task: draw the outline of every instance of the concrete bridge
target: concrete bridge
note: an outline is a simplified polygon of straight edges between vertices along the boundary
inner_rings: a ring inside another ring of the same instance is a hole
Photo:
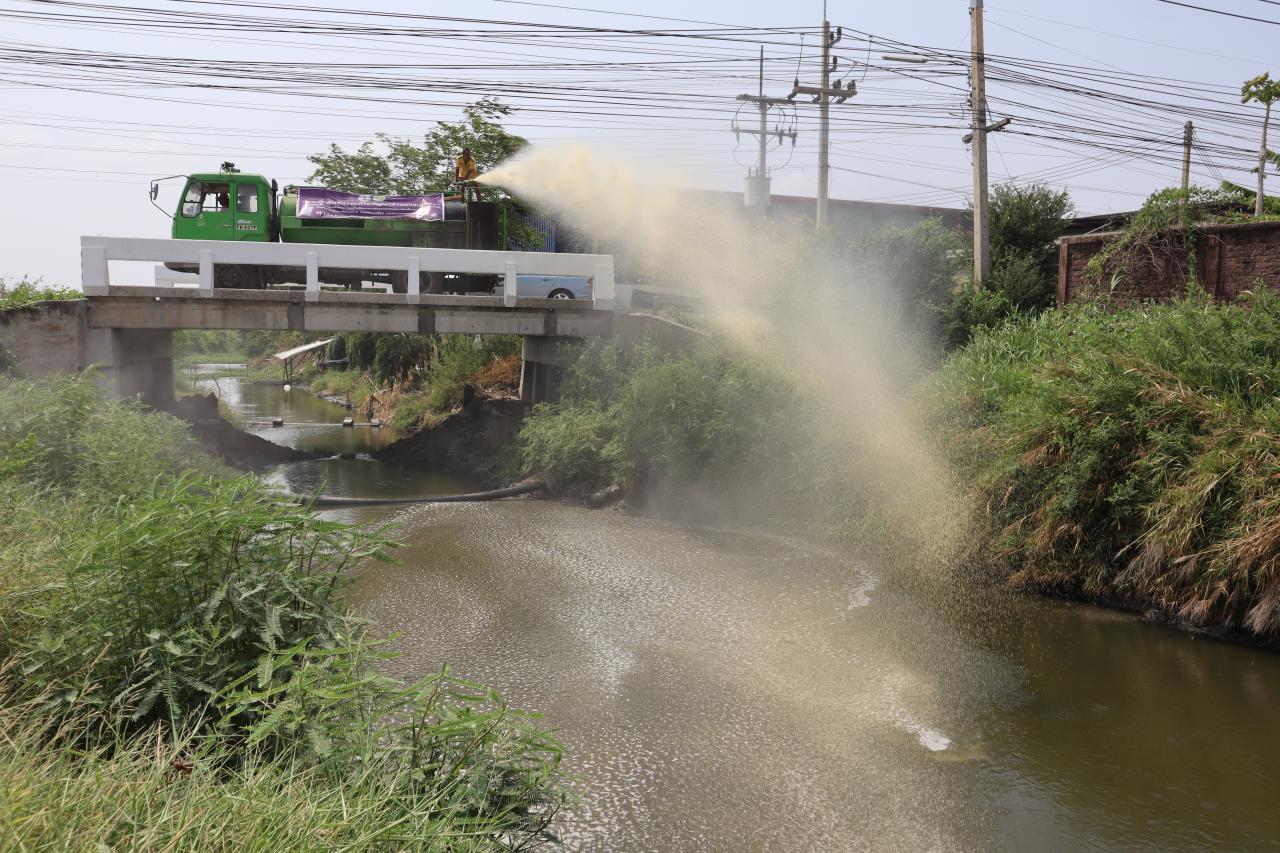
[[[528,401],[546,400],[561,364],[559,341],[598,336],[638,339],[650,335],[674,344],[696,333],[654,317],[617,313],[612,256],[438,249],[83,237],[81,241],[83,301],[47,304],[0,321],[0,342],[34,373],[77,371],[96,364],[105,382],[121,397],[137,396],[159,407],[173,402],[172,331],[182,329],[342,331],[489,334],[517,334],[525,338],[521,393]],[[297,289],[220,289],[213,287],[216,264],[278,265],[306,271]],[[196,287],[111,282],[111,261],[138,261],[193,265],[199,270]],[[464,273],[501,276],[504,295],[432,295],[418,291],[421,272]],[[407,273],[407,293],[324,289],[322,272],[329,269],[390,270]],[[593,300],[530,299],[520,296],[518,275],[593,277]]]

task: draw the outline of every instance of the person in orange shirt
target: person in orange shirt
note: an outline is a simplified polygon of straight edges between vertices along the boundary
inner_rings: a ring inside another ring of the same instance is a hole
[[[469,148],[464,148],[456,160],[455,173],[455,179],[460,185],[464,201],[468,199],[469,194],[474,198],[474,182],[478,174],[477,166]]]

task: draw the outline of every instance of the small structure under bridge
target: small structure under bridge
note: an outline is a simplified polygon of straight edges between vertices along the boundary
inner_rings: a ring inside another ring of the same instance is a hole
[[[180,329],[202,329],[514,334],[525,338],[521,393],[529,402],[546,399],[556,379],[561,340],[599,336],[685,340],[695,332],[650,316],[616,312],[613,257],[605,255],[360,246],[95,237],[81,237],[83,317],[63,320],[81,323],[80,369],[94,364],[120,397],[138,396],[157,406],[173,402],[172,331]],[[306,270],[297,288],[221,289],[213,287],[215,266],[222,264],[276,265]],[[408,285],[406,294],[325,288],[322,272],[330,269],[405,271]],[[503,295],[434,295],[420,292],[419,281],[429,272],[493,275],[503,282]],[[112,280],[111,262],[141,262],[198,266],[196,286]],[[593,281],[591,300],[531,299],[519,294],[519,275],[590,277]]]

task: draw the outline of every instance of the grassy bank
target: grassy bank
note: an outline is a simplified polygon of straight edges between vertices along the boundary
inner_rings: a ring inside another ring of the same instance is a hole
[[[493,692],[442,673],[413,685],[382,678],[374,666],[382,655],[366,624],[346,611],[340,597],[349,567],[387,552],[393,544],[368,531],[320,519],[306,507],[282,505],[254,478],[234,478],[197,450],[179,421],[97,399],[91,377],[37,384],[0,378],[0,688],[0,846],[6,848],[159,849],[505,849],[544,842],[546,823],[564,800],[557,742]]]
[[[937,394],[955,462],[975,484],[981,508],[972,560],[1017,587],[1159,611],[1189,625],[1272,637],[1280,627],[1280,408],[1280,299],[1261,293],[1247,306],[1215,306],[1201,299],[1111,313],[1084,305],[981,333],[940,372]]]
[[[536,406],[519,433],[518,474],[551,473],[569,495],[584,495],[610,485],[625,486],[634,496],[678,493],[714,495],[715,502],[747,512],[755,494],[768,491],[771,514],[797,508],[805,472],[797,463],[813,439],[794,386],[763,363],[719,340],[710,340],[690,353],[663,358],[644,348],[630,351],[599,343],[584,346],[568,371],[557,402]]]
[[[512,396],[518,391],[520,363],[520,337],[509,335],[484,336],[351,333],[334,336],[325,356],[330,360],[347,360],[347,369],[318,371],[312,365],[301,376],[313,392],[344,399],[358,410],[370,411],[401,430],[411,431],[437,423],[462,402],[466,385],[479,395],[500,398]]]

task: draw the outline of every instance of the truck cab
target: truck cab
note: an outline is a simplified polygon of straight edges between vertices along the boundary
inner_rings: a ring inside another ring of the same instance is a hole
[[[275,189],[263,176],[241,173],[229,164],[224,164],[222,172],[193,174],[188,177],[173,218],[172,237],[176,239],[229,240],[272,242],[278,238]]]

